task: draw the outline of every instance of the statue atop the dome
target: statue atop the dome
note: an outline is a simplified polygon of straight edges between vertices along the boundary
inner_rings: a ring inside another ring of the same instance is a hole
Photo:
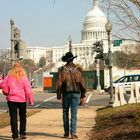
[[[93,0],[93,5],[94,7],[98,7],[98,0]]]

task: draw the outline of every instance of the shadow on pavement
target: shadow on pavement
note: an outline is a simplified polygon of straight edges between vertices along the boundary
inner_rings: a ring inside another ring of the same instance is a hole
[[[49,102],[35,102],[35,105],[33,106],[27,106],[27,108],[32,109],[58,109],[62,108],[62,105],[60,103],[52,101],[47,101]]]
[[[43,136],[47,137],[45,136],[52,137],[62,138],[64,137],[57,134],[53,133],[55,134],[51,133],[53,134],[48,133],[50,134],[47,133],[35,132],[27,132],[27,136]]]
[[[11,137],[9,136],[0,136],[0,140],[11,140]]]
[[[104,106],[106,107],[98,108],[97,111],[102,110],[109,108],[113,108],[109,106]]]

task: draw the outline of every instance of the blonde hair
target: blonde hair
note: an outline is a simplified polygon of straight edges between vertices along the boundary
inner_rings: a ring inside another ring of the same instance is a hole
[[[26,76],[26,74],[25,70],[24,70],[19,62],[16,62],[13,67],[9,72],[9,75],[12,77],[17,80],[21,79],[21,78]]]

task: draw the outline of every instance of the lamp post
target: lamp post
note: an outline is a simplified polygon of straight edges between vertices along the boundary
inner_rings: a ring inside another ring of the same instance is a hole
[[[110,92],[109,90],[110,94],[110,99],[109,106],[112,106],[114,101],[113,85],[112,72],[112,54],[111,47],[110,34],[112,29],[112,25],[110,21],[108,20],[106,24],[105,23],[105,27],[108,37],[108,56],[109,62],[108,66],[109,68],[109,72],[110,86]]]

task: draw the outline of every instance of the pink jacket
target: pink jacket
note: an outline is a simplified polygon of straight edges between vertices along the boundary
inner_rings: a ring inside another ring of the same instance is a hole
[[[10,76],[6,76],[2,82],[0,84],[0,88],[3,88],[5,84],[7,84],[9,88],[9,95],[6,96],[7,101],[20,102],[27,102],[31,105],[35,104],[34,103],[34,99],[32,89],[29,81],[27,77],[23,77],[21,80],[17,80],[13,78]]]

